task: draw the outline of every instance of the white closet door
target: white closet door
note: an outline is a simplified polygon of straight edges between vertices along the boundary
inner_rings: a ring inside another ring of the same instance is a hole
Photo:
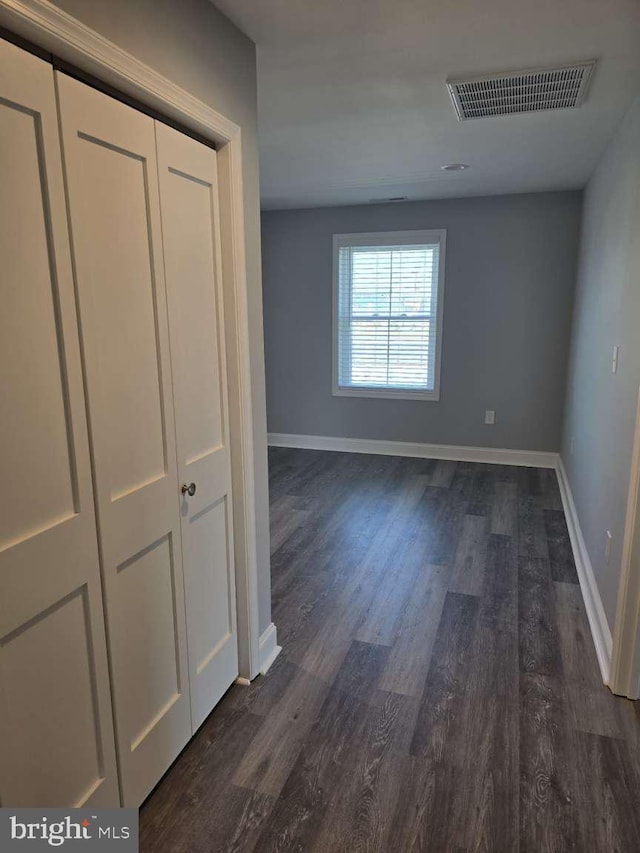
[[[230,464],[219,242],[218,199],[215,151],[162,124],[156,122],[164,250],[175,401],[179,482],[196,490],[193,495],[184,490],[181,506],[192,718],[195,731],[237,676],[238,664],[232,533]]]
[[[108,631],[115,702],[116,729],[124,805],[139,805],[189,738],[191,731],[175,435],[159,207],[154,122],[148,117],[62,74],[57,74],[71,225],[87,383]]]
[[[3,490],[0,502],[0,800],[3,806],[21,807],[119,806],[91,475],[52,67],[9,43],[0,41],[0,481]]]

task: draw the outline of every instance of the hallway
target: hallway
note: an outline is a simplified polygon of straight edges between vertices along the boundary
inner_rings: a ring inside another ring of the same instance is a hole
[[[149,798],[140,813],[141,850],[159,853],[238,851],[472,851],[634,851],[640,849],[640,722],[634,702],[613,697],[602,683],[575,570],[555,474],[550,470],[302,450],[270,449],[273,618],[283,650],[268,674],[247,687],[233,686]]]

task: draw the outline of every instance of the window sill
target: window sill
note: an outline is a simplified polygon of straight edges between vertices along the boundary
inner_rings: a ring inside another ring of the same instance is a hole
[[[392,399],[405,400],[439,401],[439,390],[425,391],[412,391],[408,389],[381,388],[367,387],[334,387],[332,391],[333,396]]]

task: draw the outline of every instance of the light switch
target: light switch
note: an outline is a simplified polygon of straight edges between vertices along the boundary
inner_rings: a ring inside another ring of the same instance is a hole
[[[612,536],[611,532],[608,530],[606,531],[605,552],[605,560],[607,564],[609,564],[611,552]]]

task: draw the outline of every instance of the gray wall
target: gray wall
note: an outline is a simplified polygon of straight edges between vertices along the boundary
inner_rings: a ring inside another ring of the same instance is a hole
[[[635,416],[640,378],[640,103],[639,99],[632,107],[618,133],[606,151],[586,190],[577,291],[575,305],[562,453],[575,501],[580,523],[610,627],[614,626]],[[605,536],[608,528],[613,536],[609,566],[604,561]],[[620,346],[617,374],[610,372],[613,345]]]
[[[581,192],[550,193],[318,209],[263,212],[262,222],[268,426],[270,432],[335,436],[551,451],[559,451],[581,206]],[[437,228],[447,228],[447,247],[441,387],[439,402],[332,397],[332,234],[338,233]],[[484,410],[496,410],[496,426],[484,426]]]
[[[244,164],[245,221],[249,299],[253,411],[255,443],[255,478],[257,494],[256,521],[259,581],[259,619],[261,632],[270,624],[270,580],[264,367],[260,248],[259,190],[257,140],[257,97],[255,45],[207,0],[52,0],[55,4],[211,106],[241,126]]]

